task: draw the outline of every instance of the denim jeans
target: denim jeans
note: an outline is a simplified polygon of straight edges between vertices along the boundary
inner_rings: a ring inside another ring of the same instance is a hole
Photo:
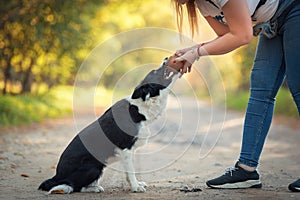
[[[267,134],[269,130],[273,115],[275,97],[285,77],[288,85],[288,86],[300,114],[300,1],[296,1],[290,8],[286,9],[278,19],[278,25],[277,34],[274,38],[269,39],[262,34],[260,34],[250,81],[250,97],[248,103],[244,124],[242,144],[239,161],[242,164],[253,167],[257,167],[258,163]],[[284,0],[280,0],[281,4]]]

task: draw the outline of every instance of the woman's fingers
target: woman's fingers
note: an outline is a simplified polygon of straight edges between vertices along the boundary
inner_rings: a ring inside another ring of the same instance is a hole
[[[181,70],[181,74],[183,74],[191,71],[191,64],[190,63],[186,61],[184,64],[184,65]]]
[[[182,56],[178,57],[175,59],[175,62],[179,62],[186,61],[186,59]]]
[[[175,56],[181,56],[185,53],[180,50],[179,50],[175,52]]]
[[[191,47],[188,48],[180,49],[175,52],[175,54],[176,56],[180,56],[184,55],[187,51],[191,50]]]
[[[188,60],[189,59],[187,59],[183,56],[179,57],[178,57],[173,61],[176,62],[183,62],[184,64],[180,71],[181,71],[181,74],[183,74],[191,71],[192,62],[191,64]]]

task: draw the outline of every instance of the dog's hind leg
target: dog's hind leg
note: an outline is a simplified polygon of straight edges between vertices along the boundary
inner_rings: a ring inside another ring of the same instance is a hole
[[[58,185],[52,188],[50,189],[52,190],[49,190],[48,194],[58,194],[56,193],[63,194],[67,194],[72,193],[74,189],[72,189],[74,188],[66,184],[60,184],[62,185]]]
[[[69,183],[71,183],[72,186],[74,186],[74,190],[75,192],[79,192],[83,189],[81,188],[87,187],[91,184],[99,179],[103,169],[99,169],[93,166],[89,165],[85,165],[81,167],[75,172],[70,176],[67,179]],[[100,192],[102,191],[98,191],[96,192]]]
[[[80,192],[92,192],[97,193],[104,192],[104,190],[99,184],[99,179],[96,180],[92,183],[86,187],[83,187]]]
[[[73,173],[71,175],[64,179],[59,181],[59,185],[52,188],[49,192],[49,194],[52,194],[56,192],[60,192],[59,193],[63,191],[64,195],[73,192],[80,192],[83,188],[83,192],[87,192],[87,190],[90,192],[99,192],[103,191],[103,188],[99,186],[100,187],[96,187],[94,182],[98,180],[99,179],[102,172],[103,167],[103,165],[101,169],[96,167],[92,165],[84,165],[79,168]],[[91,184],[94,183],[94,187],[92,188],[87,189],[90,184]]]
[[[120,154],[124,168],[127,178],[127,179],[130,184],[132,193],[133,192],[144,192],[146,191],[145,187],[147,186],[146,183],[142,182],[140,182],[136,179],[134,166],[133,159],[133,151],[131,150],[126,149],[122,151],[120,151]]]

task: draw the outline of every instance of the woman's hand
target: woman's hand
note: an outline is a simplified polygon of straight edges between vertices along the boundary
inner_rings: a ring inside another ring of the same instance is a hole
[[[192,46],[190,47],[178,50],[175,52],[175,55],[180,57],[181,56],[187,52],[188,51],[193,50],[191,49],[196,48],[196,46]]]
[[[181,69],[181,74],[183,74],[191,71],[192,64],[197,60],[198,60],[200,56],[198,52],[198,46],[194,46],[192,47],[176,51],[175,55],[179,56],[180,57],[176,58],[174,62],[183,62],[184,64],[182,68]]]

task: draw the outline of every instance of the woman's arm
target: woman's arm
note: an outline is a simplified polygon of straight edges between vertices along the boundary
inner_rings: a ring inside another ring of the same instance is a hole
[[[210,25],[219,37],[200,48],[200,55],[218,55],[227,53],[243,45],[247,44],[251,42],[253,33],[252,30],[252,23],[248,6],[246,0],[229,0],[223,7],[222,9],[228,25],[224,25],[219,22],[211,17],[206,17],[206,19]]]
[[[197,49],[198,47],[189,51],[185,52],[181,57],[176,58],[176,61],[185,61],[184,67],[182,68],[181,73],[185,73],[190,70],[192,64],[199,56],[208,55],[219,55],[224,54],[236,49],[241,46],[247,44],[251,42],[253,36],[252,27],[252,23],[249,10],[248,5],[246,0],[229,0],[223,7],[222,9],[228,25],[224,25],[210,17],[206,17],[206,19],[210,25],[219,37],[211,41],[206,43]]]
[[[220,37],[224,35],[230,31],[228,26],[224,24],[223,24],[212,17],[210,16],[208,16],[204,18],[206,19],[206,20],[210,26],[214,31],[217,35],[218,36]]]

